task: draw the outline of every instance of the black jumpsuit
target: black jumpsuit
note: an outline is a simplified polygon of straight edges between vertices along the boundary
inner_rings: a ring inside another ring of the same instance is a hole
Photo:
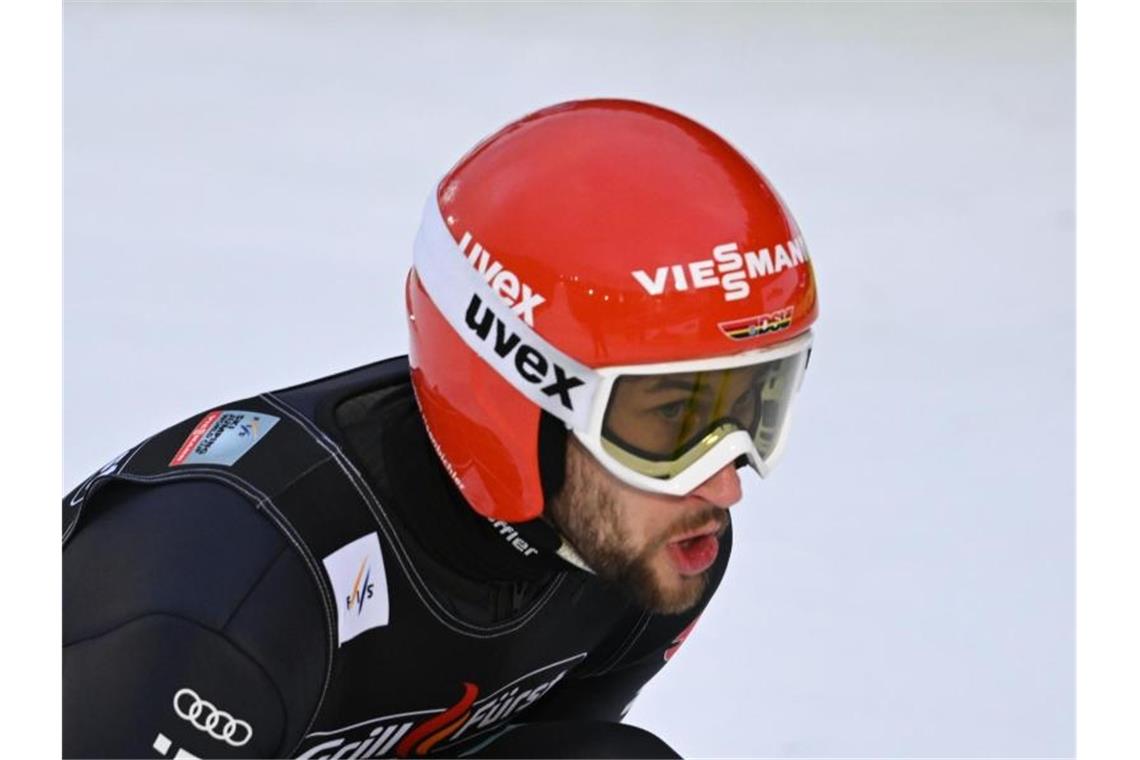
[[[370,758],[391,756],[618,757],[677,756],[653,734],[619,723],[633,700],[685,637],[722,578],[732,544],[727,531],[704,598],[681,616],[648,614],[610,585],[556,556],[556,534],[541,520],[520,524],[493,523],[470,509],[435,455],[415,404],[403,357],[197,414],[122,454],[63,499],[63,747],[65,756]]]

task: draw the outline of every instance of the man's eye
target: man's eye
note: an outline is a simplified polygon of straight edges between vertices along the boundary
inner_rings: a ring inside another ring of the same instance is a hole
[[[661,405],[656,408],[657,413],[666,419],[672,421],[678,419],[684,411],[685,405],[683,401],[677,401]]]

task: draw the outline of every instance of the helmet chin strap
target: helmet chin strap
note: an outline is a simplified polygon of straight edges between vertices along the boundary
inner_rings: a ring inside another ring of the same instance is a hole
[[[570,428],[566,423],[543,410],[540,415],[539,434],[539,468],[544,490],[544,499],[548,502],[560,492],[564,484],[566,471],[566,449]],[[596,574],[548,515],[544,515],[542,519],[559,540],[559,546],[555,551],[556,555],[572,565],[592,574]]]
[[[556,554],[563,559],[573,565],[583,570],[596,575],[596,573],[585,561],[564,535],[559,532],[558,534],[561,541],[559,548],[556,550]]]

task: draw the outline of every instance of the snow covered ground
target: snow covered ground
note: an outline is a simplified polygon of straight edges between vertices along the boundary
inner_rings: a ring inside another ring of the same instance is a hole
[[[674,108],[718,130],[753,159],[778,187],[804,230],[820,282],[821,321],[787,456],[769,481],[751,479],[736,509],[736,550],[724,585],[686,645],[637,701],[629,720],[659,733],[687,756],[1058,756],[1074,752],[1074,10],[1069,4],[537,5],[212,4],[68,4],[65,14],[65,489],[137,439],[212,404],[316,377],[406,351],[401,288],[422,203],[435,180],[473,143],[503,123],[544,105],[585,95],[634,97]]]

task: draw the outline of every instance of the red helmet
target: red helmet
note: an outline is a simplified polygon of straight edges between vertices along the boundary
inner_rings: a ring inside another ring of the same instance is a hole
[[[811,263],[798,227],[772,187],[752,164],[718,135],[684,116],[649,104],[622,100],[585,100],[552,106],[513,122],[479,144],[442,178],[426,206],[406,287],[413,386],[429,435],[448,472],[473,508],[489,518],[521,523],[542,515],[544,500],[538,457],[540,415],[544,411],[560,420],[611,473],[638,488],[672,494],[686,494],[722,467],[743,457],[765,476],[781,446],[792,400],[805,367],[818,306]]]

